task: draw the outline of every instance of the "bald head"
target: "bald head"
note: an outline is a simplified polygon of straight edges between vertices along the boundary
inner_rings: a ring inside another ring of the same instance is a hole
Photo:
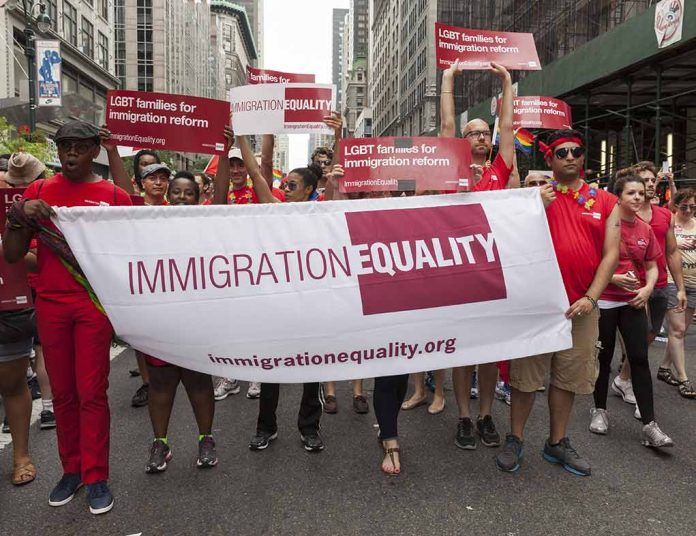
[[[529,173],[526,177],[524,181],[524,186],[528,187],[542,186],[550,183],[551,178],[546,175],[541,173]]]

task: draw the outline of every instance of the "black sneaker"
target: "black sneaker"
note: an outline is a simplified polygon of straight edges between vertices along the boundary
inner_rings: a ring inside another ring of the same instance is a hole
[[[277,432],[271,433],[266,432],[262,431],[257,431],[255,435],[251,440],[248,447],[252,450],[263,450],[267,448],[272,440],[275,440],[278,436]]]
[[[557,445],[551,445],[547,438],[543,451],[543,457],[548,461],[555,464],[560,464],[567,471],[579,476],[587,476],[591,475],[591,467],[588,461],[581,457],[571,445],[568,438],[562,438]]]
[[[324,444],[317,430],[306,434],[303,434],[300,436],[303,444],[306,451],[311,452],[321,452],[324,448]]]
[[[470,418],[466,417],[459,419],[455,440],[455,445],[462,449],[469,450],[474,450],[476,447],[473,424]]]
[[[87,495],[90,512],[95,515],[103,514],[108,512],[113,508],[114,500],[106,481],[100,481],[87,485]]]
[[[132,407],[143,407],[148,405],[149,385],[147,384],[143,384],[138,389],[132,398],[131,403]]]
[[[487,415],[483,417],[479,416],[476,424],[477,432],[483,445],[487,447],[496,447],[500,446],[500,436],[496,429],[491,416]]]
[[[2,424],[2,430],[1,428],[2,433],[8,434],[10,433],[10,429],[7,417],[4,417]]]
[[[54,488],[51,492],[49,498],[49,505],[55,507],[62,506],[70,502],[79,488],[82,487],[81,475],[77,473],[65,473],[62,477],[58,484]]]
[[[145,469],[146,473],[157,473],[165,471],[169,462],[173,456],[169,446],[161,440],[155,439],[152,444],[148,461]]]
[[[41,394],[39,384],[36,376],[35,375],[27,381],[31,394],[32,401],[41,398]]]
[[[496,457],[496,464],[499,469],[506,472],[514,472],[519,469],[523,454],[523,441],[512,434],[507,434],[505,442],[501,451]]]
[[[197,468],[210,468],[216,466],[218,462],[216,451],[216,445],[212,436],[206,435],[199,442],[199,452],[197,462]]]
[[[56,423],[54,413],[49,410],[43,410],[40,414],[40,429],[52,429],[56,427]]]

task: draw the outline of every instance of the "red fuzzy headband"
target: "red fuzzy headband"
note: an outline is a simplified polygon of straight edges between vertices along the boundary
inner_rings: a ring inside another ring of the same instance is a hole
[[[544,158],[550,158],[553,151],[556,146],[566,143],[575,143],[580,146],[583,146],[583,143],[581,139],[576,137],[563,137],[553,141],[550,145],[548,145],[541,141],[539,141],[539,146],[540,150],[544,153]]]

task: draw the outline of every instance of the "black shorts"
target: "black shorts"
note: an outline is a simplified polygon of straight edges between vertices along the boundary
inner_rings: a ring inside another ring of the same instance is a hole
[[[668,290],[666,286],[662,288],[655,288],[648,301],[648,308],[649,332],[656,336],[660,333],[668,306]]]

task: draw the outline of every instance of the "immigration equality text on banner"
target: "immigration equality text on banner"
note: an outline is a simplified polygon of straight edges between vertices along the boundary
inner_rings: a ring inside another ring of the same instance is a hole
[[[24,262],[10,264],[5,261],[4,256],[0,255],[0,311],[14,310],[26,308],[32,306],[32,298],[30,289],[27,278],[27,270]],[[3,214],[0,220],[0,235],[4,230],[7,212],[14,202],[22,198],[25,188],[8,188],[6,189],[0,189],[2,196]]]
[[[106,122],[113,140],[121,146],[138,147],[145,147],[157,150],[167,150],[196,153],[213,154],[224,154],[225,145],[224,128],[229,122],[229,105],[225,101],[196,97],[171,94],[124,90],[109,90],[107,94]]]
[[[235,87],[230,90],[230,103],[232,115],[232,123],[235,134],[240,135],[310,133],[323,133],[330,134],[334,132],[323,123],[323,118],[330,115],[335,106],[335,86],[316,84],[258,84]]]
[[[420,137],[348,138],[340,141],[340,159],[346,175],[339,181],[340,192],[435,190],[464,191],[469,190],[471,177],[471,150],[468,140],[456,138]]]
[[[436,54],[437,64],[440,69],[446,69],[458,59],[460,70],[481,70],[490,68],[490,62],[496,62],[510,70],[540,70],[541,67],[532,33],[518,33],[472,29],[467,29],[436,23]]]
[[[572,128],[572,108],[565,102],[556,98],[540,96],[518,96],[513,99],[513,129],[516,130],[520,128],[551,129],[551,130],[568,129]],[[500,99],[498,99],[497,110],[500,110],[501,106]]]
[[[60,47],[60,41],[56,40],[35,40],[36,58],[37,105],[41,107],[55,107],[62,106],[62,61]]]
[[[290,73],[266,69],[258,69],[247,65],[247,84],[253,85],[258,84],[276,84],[299,83],[315,83],[315,74],[306,74]]]
[[[137,349],[183,367],[226,377],[265,382],[298,382],[336,380],[392,375],[515,358],[568,348],[571,344],[570,323],[563,315],[568,306],[540,196],[536,188],[490,192],[309,203],[266,204],[238,206],[112,207],[57,208],[57,223],[108,314],[117,334]],[[158,224],[158,233],[141,232]]]

